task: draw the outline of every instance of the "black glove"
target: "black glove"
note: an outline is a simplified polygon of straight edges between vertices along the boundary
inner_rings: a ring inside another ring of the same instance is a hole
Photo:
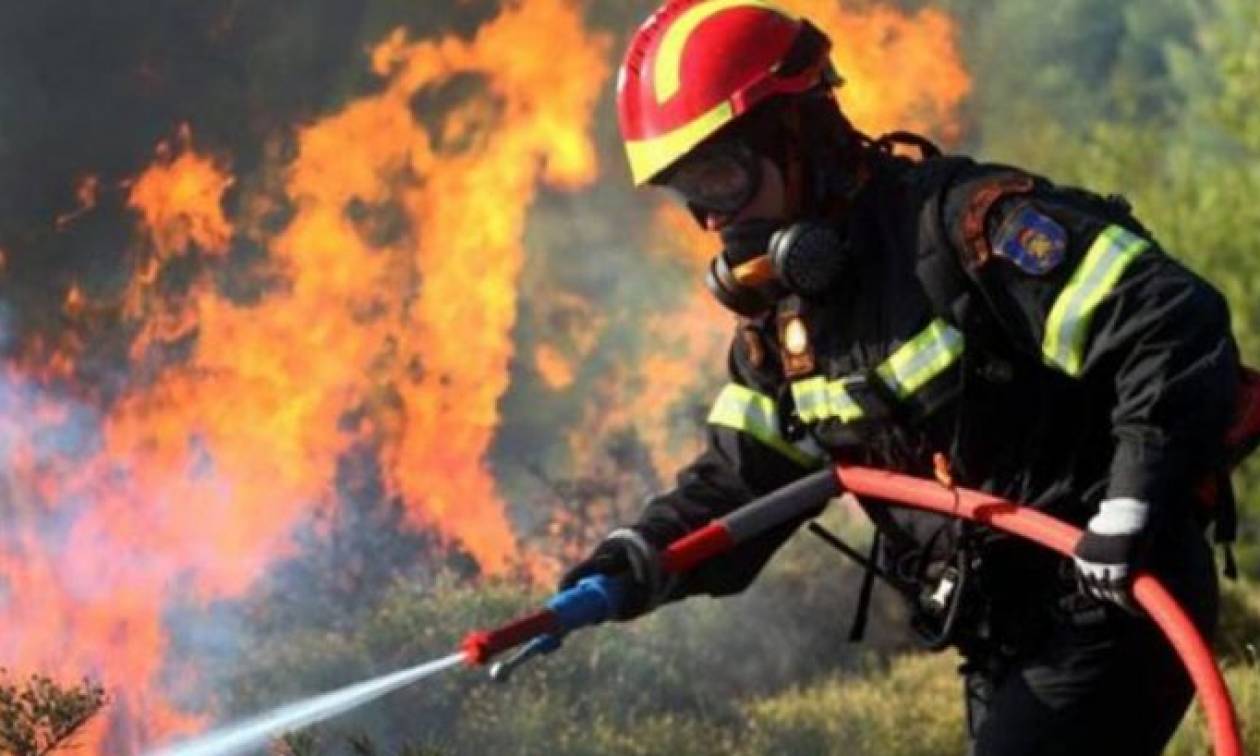
[[[1075,551],[1078,580],[1083,591],[1094,598],[1112,602],[1131,611],[1137,610],[1129,592],[1132,578],[1145,547],[1149,504],[1129,497],[1103,501],[1099,513],[1092,518]]]
[[[613,619],[620,621],[631,620],[648,612],[663,601],[674,581],[665,579],[660,565],[659,552],[653,547],[635,530],[623,528],[614,531],[601,542],[587,558],[567,571],[560,580],[558,588],[562,591],[571,587],[584,577],[597,574],[620,577],[625,581],[626,588],[622,603]]]

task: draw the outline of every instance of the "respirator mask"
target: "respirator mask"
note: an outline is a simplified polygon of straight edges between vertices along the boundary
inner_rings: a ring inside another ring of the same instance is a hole
[[[754,317],[770,310],[781,298],[793,294],[813,300],[833,290],[845,278],[851,267],[851,247],[833,224],[820,221],[804,221],[786,225],[781,221],[746,219],[720,228],[723,250],[711,261],[705,284],[720,303],[740,316]],[[744,209],[758,194],[765,177],[761,159],[749,146],[738,140],[727,140],[702,147],[664,175],[658,183],[685,205],[703,226],[710,215],[734,216]]]

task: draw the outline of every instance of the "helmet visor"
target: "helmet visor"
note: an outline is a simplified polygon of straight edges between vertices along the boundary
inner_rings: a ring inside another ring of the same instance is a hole
[[[756,154],[745,144],[734,140],[701,147],[663,175],[658,182],[689,207],[703,211],[711,211],[726,215],[735,214],[744,208],[756,195],[760,189],[762,175],[760,162]]]

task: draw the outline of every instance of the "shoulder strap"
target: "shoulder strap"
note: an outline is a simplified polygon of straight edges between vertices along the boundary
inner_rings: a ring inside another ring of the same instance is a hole
[[[927,197],[920,210],[918,221],[918,248],[916,252],[915,273],[934,312],[956,327],[969,325],[976,309],[971,306],[973,298],[972,286],[949,237],[944,213],[945,197],[958,179],[976,164],[967,158],[943,157],[932,161],[934,173],[928,178]]]

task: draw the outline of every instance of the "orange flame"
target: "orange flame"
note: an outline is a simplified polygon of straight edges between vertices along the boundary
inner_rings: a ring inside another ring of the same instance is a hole
[[[541,344],[534,350],[534,365],[544,383],[550,388],[557,390],[569,387],[575,379],[575,367],[556,347],[548,344]]]
[[[364,348],[356,363],[382,365],[376,389],[396,393],[406,411],[382,418],[381,425],[399,432],[384,440],[391,487],[405,497],[413,523],[437,528],[462,542],[488,571],[501,570],[515,551],[515,539],[483,459],[498,423],[497,403],[507,388],[516,306],[516,284],[525,256],[520,244],[526,210],[539,180],[562,187],[575,186],[595,178],[594,148],[587,135],[590,116],[607,73],[607,41],[589,38],[571,4],[558,0],[509,5],[499,18],[483,27],[469,43],[453,40],[412,42],[399,30],[373,52],[373,68],[389,82],[380,95],[362,100],[302,134],[299,160],[288,181],[299,212],[275,249],[284,260],[302,256],[304,276],[294,281],[294,298],[310,295],[309,308],[328,308],[327,288],[351,305],[375,301],[395,317],[349,333],[324,335],[343,352]],[[413,239],[374,251],[343,218],[346,204],[396,202],[408,219]],[[436,140],[415,117],[412,101],[442,81],[461,74],[483,77],[486,92],[439,114]],[[425,292],[417,299],[407,287],[382,298],[380,283],[397,277],[398,266],[419,270]],[[422,185],[406,180],[409,173],[426,177]],[[555,70],[585,73],[556,78]],[[395,413],[382,401],[381,412]]]
[[[209,253],[224,253],[232,234],[232,227],[225,217],[221,204],[223,194],[235,181],[210,158],[200,155],[190,149],[192,139],[190,125],[182,124],[178,132],[179,146],[174,148],[169,142],[161,142],[156,149],[157,160],[133,183],[128,199],[128,205],[139,212],[143,226],[152,238],[154,246],[163,258],[187,252],[194,245]]]
[[[783,6],[808,17],[833,40],[832,60],[846,82],[838,94],[844,110],[857,127],[873,135],[896,129],[922,131],[948,142],[955,142],[961,134],[957,108],[970,90],[970,81],[957,47],[955,22],[947,13],[928,7],[907,15],[891,7],[874,5],[864,9],[851,9],[833,0],[782,0]]]
[[[81,216],[95,208],[97,204],[100,185],[99,177],[92,175],[87,175],[81,179],[76,186],[75,194],[77,206],[74,210],[58,215],[54,222],[55,228],[60,231],[66,228]]]
[[[74,317],[82,313],[85,305],[85,299],[82,290],[77,283],[71,285],[67,291],[63,303],[63,312],[70,317]]]
[[[250,208],[276,202],[265,196],[244,196],[242,218],[229,218],[223,195],[236,182],[224,159],[197,152],[187,126],[130,185],[128,200],[144,239],[121,311],[139,326],[130,351],[135,368],[158,362],[101,416],[73,419],[99,428],[99,449],[63,469],[55,449],[13,456],[24,487],[20,523],[0,554],[0,580],[9,592],[0,652],[25,668],[99,675],[119,698],[109,732],[94,731],[92,748],[124,751],[198,727],[200,719],[180,714],[157,693],[167,643],[162,611],[172,597],[200,601],[240,595],[272,561],[291,551],[290,532],[313,507],[335,506],[337,460],[353,444],[368,440],[379,449],[386,485],[405,502],[413,526],[435,529],[468,550],[487,573],[502,570],[519,557],[515,535],[485,460],[508,381],[526,212],[540,184],[569,189],[593,180],[597,170],[589,122],[608,73],[609,40],[584,30],[581,11],[572,0],[511,1],[470,39],[411,40],[399,29],[372,51],[371,65],[383,86],[298,131],[296,156],[275,181],[294,213],[278,235],[253,222]],[[280,283],[255,301],[240,302],[217,289],[215,276],[234,240],[247,237],[267,247],[269,271]],[[174,293],[162,285],[166,263],[199,251],[203,271]],[[39,534],[50,507],[65,521],[56,549]],[[158,358],[173,342],[185,343],[187,357],[171,365]],[[448,104],[462,76],[478,84],[462,101]],[[66,312],[81,312],[85,298],[76,287],[67,295]]]

